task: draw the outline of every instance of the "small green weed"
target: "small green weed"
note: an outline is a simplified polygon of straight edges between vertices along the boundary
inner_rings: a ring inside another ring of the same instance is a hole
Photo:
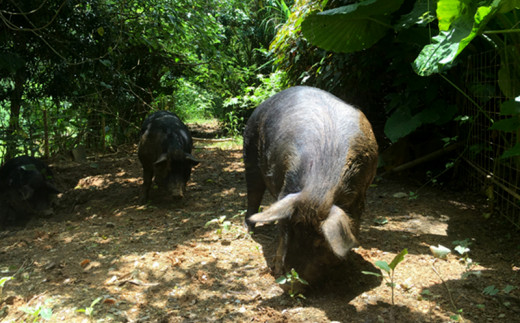
[[[276,279],[276,282],[281,285],[287,284],[291,284],[288,292],[292,299],[293,298],[298,297],[304,299],[306,298],[303,294],[299,293],[295,290],[295,285],[296,283],[300,283],[304,285],[308,285],[308,282],[303,279],[304,278],[299,277],[299,274],[293,269],[291,269],[291,271],[280,277]]]
[[[245,124],[243,116],[239,116],[237,112],[232,110],[227,113],[226,114],[226,118],[225,129],[228,133],[234,137],[238,137],[241,136],[244,124]]]
[[[224,214],[223,216],[211,220],[207,222],[206,223],[204,227],[205,228],[215,223],[218,224],[218,228],[216,231],[216,233],[220,236],[221,236],[223,232],[228,232],[231,226],[231,222],[229,221],[225,221],[226,217]]]
[[[455,250],[461,256],[460,261],[466,265],[465,271],[462,276],[462,278],[466,278],[470,275],[479,275],[482,273],[479,271],[473,271],[472,269],[479,264],[475,262],[469,257],[470,248],[469,247],[472,243],[467,237],[466,239],[453,241],[452,244],[455,245]]]
[[[485,287],[482,293],[485,295],[494,296],[495,296],[501,292],[501,293],[506,294],[508,294],[513,290],[518,288],[516,286],[508,285],[507,285],[501,290],[500,290],[493,285],[492,285]]]
[[[215,218],[205,223],[204,228],[206,228],[210,226],[210,225],[217,224],[218,226],[216,233],[221,237],[223,233],[231,231],[232,227],[232,223],[230,220],[226,220],[227,216],[223,215],[218,218]],[[243,215],[243,211],[233,216],[232,219],[239,217]]]
[[[94,312],[94,308],[96,304],[100,302],[103,298],[104,297],[99,297],[92,301],[92,302],[89,307],[78,309],[75,311],[78,312],[84,313],[90,318],[92,318]]]
[[[379,273],[367,271],[362,271],[363,274],[372,275],[379,277],[381,277],[386,281],[386,285],[391,288],[392,296],[392,305],[394,305],[394,292],[395,288],[394,275],[395,269],[398,264],[404,260],[404,256],[409,253],[406,248],[394,257],[390,264],[385,261],[375,261],[375,265],[387,273],[387,276],[382,275]]]
[[[9,276],[7,277],[1,277],[0,280],[0,297],[2,294],[3,288],[6,282],[14,278],[13,276]]]
[[[450,318],[452,320],[456,322],[463,321],[462,315],[463,311],[463,309],[458,309],[456,314],[451,315]]]
[[[20,310],[27,314],[32,318],[32,322],[36,322],[41,319],[46,320],[50,320],[52,316],[52,310],[49,306],[48,308],[50,302],[53,300],[49,299],[45,301],[45,305],[38,304],[37,306],[33,307],[20,307]]]

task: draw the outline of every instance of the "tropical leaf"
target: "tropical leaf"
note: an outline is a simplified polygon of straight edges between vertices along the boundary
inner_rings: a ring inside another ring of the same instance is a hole
[[[417,116],[412,116],[408,109],[398,109],[388,118],[385,124],[384,130],[385,134],[392,142],[396,142],[400,138],[405,136],[409,134],[419,127],[422,123]]]
[[[311,14],[302,22],[302,31],[304,36],[313,44],[324,49],[332,51],[345,53],[359,51],[370,47],[383,37],[387,32],[393,28],[390,24],[391,14],[400,8],[404,0],[368,0],[362,2],[356,3],[325,11]]]
[[[503,102],[500,107],[500,114],[503,115],[515,115],[520,114],[520,97],[518,97],[514,100],[511,100]]]
[[[416,73],[422,76],[428,76],[432,74],[441,72],[453,61],[460,51],[461,43],[464,42],[469,42],[469,34],[471,33],[472,27],[471,21],[462,19],[452,24],[457,26],[448,31],[440,31],[440,33],[432,39],[433,43],[425,46],[414,62],[413,67]]]
[[[514,117],[510,118],[504,119],[494,122],[493,125],[489,128],[492,130],[498,130],[508,132],[514,132],[520,128],[520,119],[517,117]]]
[[[378,277],[382,277],[382,275],[378,273],[367,271],[362,271],[363,274],[368,275],[372,275]]]
[[[439,0],[437,8],[437,14],[439,30],[444,31],[448,31],[451,24],[462,16],[462,11],[463,13],[467,6],[467,1],[459,0]]]
[[[505,13],[510,11],[516,8],[516,9],[520,9],[520,0],[503,0],[501,4],[500,13]]]
[[[516,143],[513,147],[505,151],[504,152],[500,157],[502,159],[503,159],[520,156],[520,143]]]
[[[414,7],[411,12],[407,14],[402,16],[399,21],[395,24],[394,28],[398,31],[404,30],[416,24],[420,25],[424,25],[429,23],[433,21],[436,17],[435,15],[437,3],[435,0],[417,0],[414,5]]]
[[[405,247],[400,253],[396,255],[389,265],[389,267],[393,270],[395,270],[395,268],[398,264],[404,260],[404,256],[409,253]]]
[[[504,0],[495,0],[488,6],[482,6],[475,9],[467,5],[468,1],[450,0],[442,0],[438,2],[437,11],[437,17],[439,21],[439,34],[432,39],[433,43],[429,45],[425,46],[413,64],[414,69],[416,73],[422,76],[428,76],[432,74],[441,72],[449,66],[461,52],[477,35],[481,34],[488,22],[500,8]]]
[[[517,46],[507,46],[502,50],[500,55],[501,61],[500,68],[498,72],[498,82],[500,89],[505,96],[509,98],[513,98],[520,95],[520,88],[517,83],[520,78],[520,52]]]
[[[375,262],[375,266],[376,266],[381,269],[387,272],[388,273],[390,273],[391,269],[386,261],[383,261],[379,260]]]
[[[434,124],[441,125],[451,120],[458,110],[454,105],[447,105],[443,100],[437,100],[429,105],[418,113],[414,114],[411,113],[409,108],[401,108],[396,110],[387,120],[384,130],[385,134],[392,142],[396,142],[400,138],[409,134],[419,127],[424,124]]]

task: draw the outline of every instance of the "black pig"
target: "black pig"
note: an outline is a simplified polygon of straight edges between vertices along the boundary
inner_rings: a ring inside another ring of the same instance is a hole
[[[192,145],[192,139],[189,130],[175,114],[167,111],[158,111],[149,116],[144,122],[142,126],[141,135],[138,151],[138,156],[143,168],[143,185],[140,202],[144,203],[148,200],[150,188],[152,183],[152,178],[161,190],[165,190],[170,195],[176,197],[183,197],[185,192],[185,186],[190,177],[192,167],[200,163],[191,155]]]
[[[19,225],[24,223],[32,216],[48,216],[54,213],[53,204],[56,196],[60,191],[56,188],[52,171],[43,161],[29,156],[20,156],[7,161],[0,169],[0,225]]]
[[[356,246],[361,214],[364,208],[366,192],[376,173],[378,147],[370,124],[363,113],[327,92],[312,87],[298,86],[280,92],[258,106],[248,121],[244,133],[244,157],[246,173],[248,207],[245,220],[248,229],[252,229],[257,222],[279,222],[279,242],[274,263],[274,275],[282,275],[293,268],[310,283],[317,281],[332,266],[340,263],[350,249]],[[277,200],[267,211],[257,213],[266,187]]]

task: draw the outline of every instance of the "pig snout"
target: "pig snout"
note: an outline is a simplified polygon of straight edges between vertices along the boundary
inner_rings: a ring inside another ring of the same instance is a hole
[[[184,183],[173,183],[169,185],[168,184],[168,189],[169,195],[175,198],[183,198],[186,190]]]

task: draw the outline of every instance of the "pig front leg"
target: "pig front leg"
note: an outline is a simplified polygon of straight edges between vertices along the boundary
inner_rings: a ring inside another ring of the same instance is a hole
[[[250,231],[254,228],[254,223],[248,220],[252,215],[259,212],[259,208],[266,188],[264,181],[259,168],[257,166],[253,166],[249,165],[251,166],[246,166],[246,172],[247,194],[247,210],[244,222],[244,226]]]

